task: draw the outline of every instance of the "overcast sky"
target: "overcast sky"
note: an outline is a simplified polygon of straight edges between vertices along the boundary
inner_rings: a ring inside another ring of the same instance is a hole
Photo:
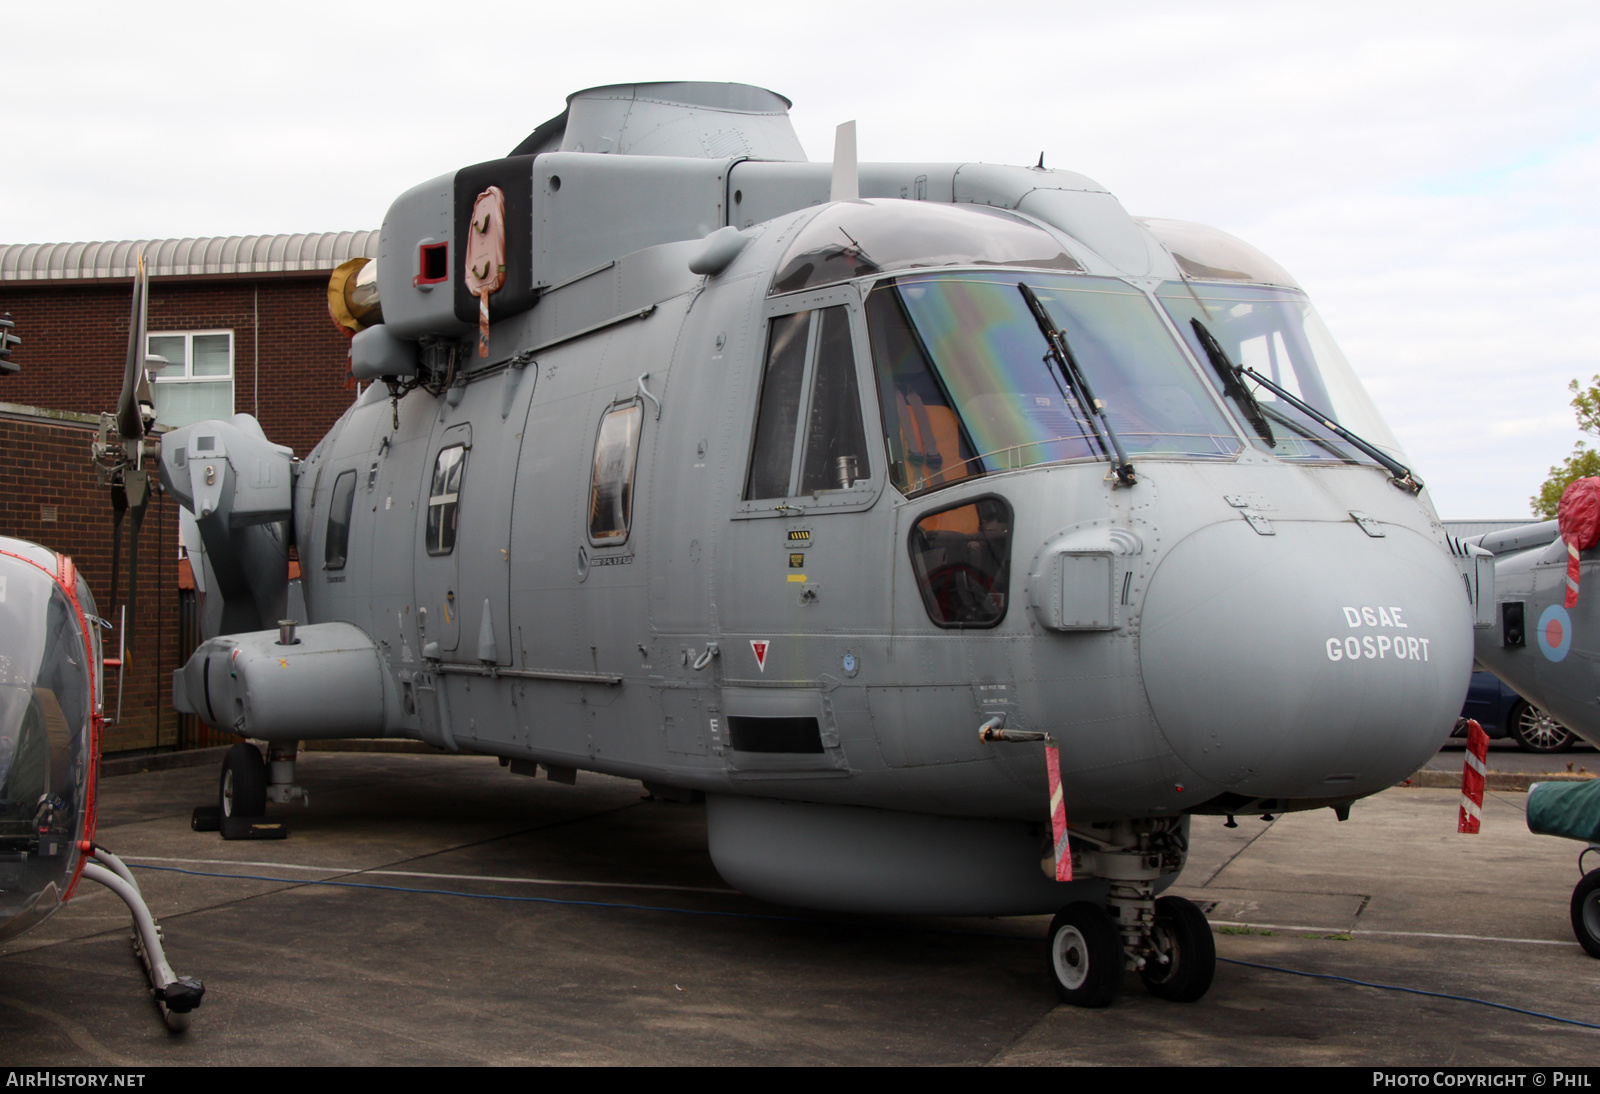
[[[1069,167],[1105,183],[1132,213],[1206,221],[1253,242],[1285,265],[1311,294],[1448,519],[1520,517],[1546,472],[1578,439],[1565,384],[1600,371],[1600,6],[1577,3],[1056,3],[1048,5],[839,3],[497,4],[281,2],[266,4],[7,4],[0,41],[0,242],[49,242],[377,228],[390,200],[415,182],[505,153],[580,87],[656,79],[732,80],[768,86],[794,100],[793,121],[811,158],[828,159],[836,123],[856,118],[862,160],[976,160]]]

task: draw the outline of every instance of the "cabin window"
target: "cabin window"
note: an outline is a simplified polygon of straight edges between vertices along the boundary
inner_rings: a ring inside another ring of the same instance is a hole
[[[458,444],[443,448],[437,456],[430,487],[426,529],[426,550],[429,555],[438,556],[452,553],[456,540],[460,489],[464,465],[466,446]]]
[[[744,500],[774,499],[846,490],[870,477],[855,358],[847,310],[843,305],[779,316],[772,320],[751,462]]]
[[[597,546],[618,546],[626,542],[630,528],[636,458],[643,417],[642,409],[637,400],[610,408],[603,417],[597,437],[593,465],[589,510],[589,539]]]
[[[1013,518],[1009,504],[999,497],[989,496],[922,516],[911,530],[909,546],[915,579],[931,620],[941,628],[985,628],[997,626],[1006,614],[1009,580],[1009,543]]]
[[[342,570],[346,563],[356,475],[355,470],[348,470],[339,474],[332,489],[326,534],[324,568],[328,570]]]

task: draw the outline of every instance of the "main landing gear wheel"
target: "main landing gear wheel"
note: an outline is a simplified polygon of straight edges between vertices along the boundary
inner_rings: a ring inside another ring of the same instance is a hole
[[[1571,900],[1571,923],[1578,941],[1590,956],[1600,959],[1600,868],[1585,875],[1575,888]]]
[[[1216,962],[1215,941],[1209,924],[1201,908],[1183,897],[1165,896],[1156,900],[1154,922],[1150,937],[1152,952],[1140,974],[1150,994],[1169,1001],[1192,1002],[1201,998],[1208,990],[1213,980]]]
[[[1119,992],[1126,964],[1123,948],[1118,932],[1104,908],[1090,902],[1077,902],[1064,907],[1053,920],[1049,936],[1049,969],[1058,995],[1065,1003],[1086,1007],[1108,1006]]]
[[[256,818],[265,816],[267,776],[266,768],[260,752],[255,746],[247,743],[240,743],[232,746],[224,756],[219,792],[219,805],[222,821],[232,818]]]

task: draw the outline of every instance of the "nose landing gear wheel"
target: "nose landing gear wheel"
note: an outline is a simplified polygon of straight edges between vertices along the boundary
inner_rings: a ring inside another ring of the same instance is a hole
[[[1156,900],[1154,922],[1151,932],[1151,942],[1154,952],[1146,961],[1140,975],[1151,994],[1170,1001],[1189,1002],[1198,1000],[1208,991],[1214,976],[1216,959],[1214,937],[1204,913],[1191,901],[1177,896],[1165,896]]]
[[[1600,868],[1587,873],[1574,889],[1571,902],[1571,921],[1574,932],[1581,945],[1590,956],[1600,959]]]
[[[1053,920],[1049,936],[1049,969],[1058,995],[1065,1003],[1086,1007],[1104,1007],[1112,1001],[1120,989],[1126,963],[1120,937],[1107,912],[1100,906],[1087,902],[1077,902],[1064,907]]]

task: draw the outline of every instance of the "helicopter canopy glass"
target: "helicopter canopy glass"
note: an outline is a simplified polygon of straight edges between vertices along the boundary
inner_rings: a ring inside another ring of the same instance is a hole
[[[1229,360],[1263,374],[1362,439],[1404,463],[1403,451],[1304,293],[1290,289],[1190,281],[1164,283],[1156,294],[1204,367],[1209,358],[1191,321],[1198,318],[1222,347]],[[1248,422],[1248,413],[1231,396],[1228,402],[1260,449],[1287,460],[1333,460],[1372,463],[1376,461],[1336,436],[1329,428],[1246,376],[1241,379],[1263,414],[1272,434],[1271,444]],[[1211,366],[1202,369],[1219,391],[1225,391],[1222,377]]]
[[[1083,268],[1048,232],[1009,212],[972,204],[951,205],[891,199],[829,203],[798,232],[780,264],[771,291],[775,295],[895,270],[960,265],[1003,265],[1074,271]]]
[[[33,924],[58,906],[77,863],[77,840],[83,821],[91,739],[91,653],[84,647],[82,619],[50,575],[9,556],[0,556],[0,711],[0,940]]]
[[[1151,232],[1173,257],[1185,276],[1195,279],[1250,282],[1297,288],[1298,284],[1286,270],[1268,255],[1237,237],[1207,225],[1187,221],[1158,218],[1142,218],[1137,221]]]
[[[1105,457],[1093,429],[1048,353],[1046,340],[1018,285],[1026,283],[1037,296],[1068,345],[1129,455],[1230,459],[1244,447],[1145,295],[1117,279],[996,271],[904,276],[879,284],[868,297],[867,314],[893,479],[903,492],[914,493],[984,473],[1064,460]]]

